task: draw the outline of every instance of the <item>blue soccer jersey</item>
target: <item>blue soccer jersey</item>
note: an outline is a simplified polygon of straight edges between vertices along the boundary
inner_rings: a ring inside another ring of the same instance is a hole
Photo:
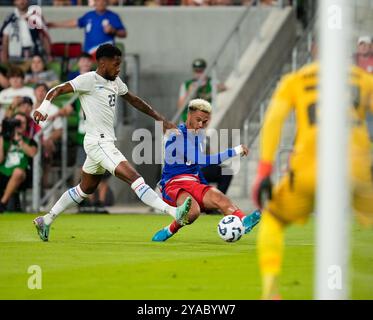
[[[112,34],[108,34],[104,32],[104,25],[109,23],[112,27],[118,30],[125,30],[125,28],[121,21],[120,16],[110,10],[106,10],[103,14],[99,14],[95,11],[88,12],[84,15],[78,19],[78,26],[81,28],[85,28],[85,34],[84,51],[90,53],[94,53],[100,44],[109,43],[114,44],[114,40],[115,36]]]
[[[232,157],[236,156],[236,152],[234,149],[230,148],[221,153],[210,155],[205,155],[205,136],[203,130],[196,134],[193,130],[187,130],[185,123],[178,126],[181,133],[181,135],[171,134],[165,145],[165,154],[164,156],[165,162],[160,183],[162,190],[167,182],[176,176],[184,174],[194,175],[199,178],[202,183],[207,184],[207,183],[201,171],[201,168],[214,164],[219,164]]]

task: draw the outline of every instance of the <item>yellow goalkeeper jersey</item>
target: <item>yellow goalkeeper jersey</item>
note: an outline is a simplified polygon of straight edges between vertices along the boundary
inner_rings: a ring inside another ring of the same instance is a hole
[[[307,65],[295,72],[287,75],[283,77],[273,95],[265,117],[260,140],[260,158],[264,161],[273,162],[276,155],[276,151],[280,141],[282,127],[290,112],[294,111],[296,120],[296,134],[294,144],[294,153],[302,154],[306,153],[310,156],[315,156],[316,145],[317,123],[318,80],[319,64],[316,62]],[[365,120],[367,108],[372,108],[373,86],[373,76],[358,67],[352,66],[350,70],[350,84],[351,88],[350,92],[352,105],[350,109],[350,117],[352,124],[352,134],[354,143],[364,147],[370,148],[368,133]],[[350,93],[346,92],[346,96]]]

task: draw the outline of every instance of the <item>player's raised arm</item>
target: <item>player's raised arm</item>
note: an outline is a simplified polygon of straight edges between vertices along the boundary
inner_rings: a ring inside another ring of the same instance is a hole
[[[205,159],[204,163],[201,164],[201,167],[204,167],[209,166],[214,164],[218,164],[218,165],[224,162],[229,159],[239,155],[242,157],[243,156],[247,156],[249,152],[249,150],[247,146],[242,144],[233,148],[229,148],[223,152],[209,155],[205,154],[200,154],[198,155],[198,159]]]
[[[52,100],[60,95],[73,92],[74,90],[70,83],[68,82],[67,82],[52,88],[53,89],[49,90],[41,105],[34,112],[33,116],[36,123],[39,123],[39,121],[44,121],[47,119],[48,115],[49,106],[51,105]]]
[[[129,91],[124,95],[122,95],[123,98],[134,107],[140,111],[148,115],[158,121],[162,121],[164,130],[165,131],[169,129],[177,129],[177,126],[173,123],[172,123],[167,120],[160,114],[155,110],[146,102],[139,97]]]

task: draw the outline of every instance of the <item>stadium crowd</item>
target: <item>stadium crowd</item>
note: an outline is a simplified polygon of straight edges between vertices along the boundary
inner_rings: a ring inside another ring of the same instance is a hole
[[[34,139],[36,134],[41,134],[42,162],[43,173],[42,185],[45,190],[58,181],[53,174],[52,166],[61,170],[61,139],[63,132],[63,117],[68,117],[69,146],[68,144],[69,165],[75,165],[79,170],[85,158],[85,154],[82,145],[84,134],[84,119],[78,98],[69,105],[66,98],[59,101],[52,108],[46,123],[36,124],[32,119],[33,110],[39,107],[49,90],[54,86],[74,78],[79,75],[95,69],[95,49],[102,43],[113,41],[116,36],[125,36],[125,29],[118,15],[107,9],[107,0],[97,0],[94,10],[90,10],[74,23],[72,27],[85,27],[88,19],[94,23],[93,32],[86,32],[84,43],[89,52],[84,52],[82,43],[75,44],[53,43],[43,16],[42,28],[34,28],[28,24],[27,17],[28,8],[32,2],[27,0],[14,0],[14,12],[7,16],[1,24],[0,31],[1,48],[0,61],[0,124],[2,124],[0,146],[0,213],[6,210],[22,211],[19,192],[32,186],[32,159],[36,154],[38,146]],[[93,196],[86,205],[96,205],[93,209],[99,212],[104,212],[103,205],[113,203],[107,179],[99,187],[97,195]],[[106,19],[106,24],[102,27],[102,18]],[[101,38],[96,34],[101,27]],[[98,16],[97,12],[104,13],[103,17]],[[32,150],[27,145],[32,146]]]
[[[275,0],[107,0],[109,6],[180,6],[212,6],[219,5],[217,6],[244,5],[274,5],[279,2]],[[44,6],[94,6],[94,0],[42,0],[41,3]],[[3,0],[0,5],[5,5],[10,6],[13,4],[12,0]],[[30,2],[33,4],[41,4],[36,0]],[[293,1],[289,1],[290,3]]]

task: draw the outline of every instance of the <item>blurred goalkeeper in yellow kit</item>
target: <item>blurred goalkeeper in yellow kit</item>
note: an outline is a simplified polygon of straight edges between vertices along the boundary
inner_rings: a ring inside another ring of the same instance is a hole
[[[281,269],[284,247],[284,227],[293,223],[304,224],[309,216],[314,211],[316,189],[317,165],[317,113],[319,62],[314,62],[303,67],[296,72],[285,75],[281,80],[273,95],[266,113],[260,137],[260,153],[257,173],[252,192],[253,199],[257,206],[262,209],[262,221],[259,227],[257,243],[259,262],[262,279],[262,299],[275,299],[279,298],[278,282]],[[371,160],[370,154],[371,146],[365,118],[368,109],[373,110],[373,76],[357,67],[351,65],[349,75],[350,93],[340,93],[350,95],[351,105],[349,109],[350,120],[349,151],[350,156],[349,163],[352,205],[360,223],[371,226],[373,222],[373,216]],[[295,112],[296,126],[296,134],[287,172],[278,183],[272,186],[270,179],[277,150],[280,141],[282,127],[287,117],[291,112]]]

